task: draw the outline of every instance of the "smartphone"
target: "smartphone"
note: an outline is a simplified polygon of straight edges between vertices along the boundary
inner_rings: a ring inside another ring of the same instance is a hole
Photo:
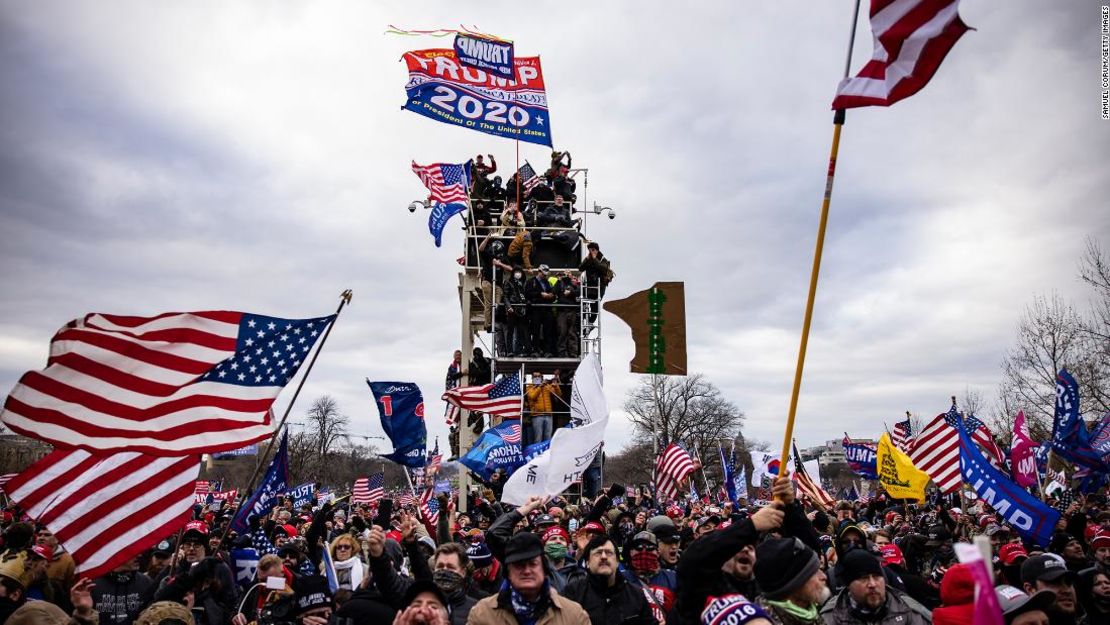
[[[377,514],[373,522],[376,525],[380,527],[384,530],[388,530],[390,528],[390,524],[393,508],[393,500],[390,498],[385,498],[380,501]]]
[[[613,483],[610,487],[606,493],[606,494],[610,499],[614,499],[618,497],[624,496],[626,489],[624,485],[617,483]]]

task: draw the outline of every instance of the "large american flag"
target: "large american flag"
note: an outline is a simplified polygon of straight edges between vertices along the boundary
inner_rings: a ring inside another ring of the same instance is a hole
[[[53,336],[47,368],[25,373],[6,400],[0,419],[13,430],[63,448],[81,448],[93,451],[130,451],[160,455],[185,455],[238,449],[273,435],[270,408],[280,391],[296,372],[334,316],[306,319],[284,319],[240,312],[212,311],[141,317],[95,314],[70,322]]]
[[[895,423],[891,436],[891,440],[895,447],[906,453],[911,445],[912,433],[912,426],[910,418],[905,419],[907,420]]]
[[[356,479],[352,491],[352,503],[357,504],[371,505],[381,500],[384,496],[384,472],[378,472],[367,477]]]
[[[522,391],[519,376],[515,374],[507,374],[495,383],[477,386],[461,387],[448,390],[441,396],[443,400],[462,409],[498,415],[504,418],[512,419],[519,418],[521,414]]]
[[[470,173],[470,163],[460,164],[452,164],[440,163],[424,166],[419,165],[412,161],[412,169],[429,191],[431,200],[437,203],[447,204],[468,202],[468,192]]]
[[[15,473],[10,473],[6,474],[0,475],[0,491],[4,490],[6,484],[13,478],[18,474]]]
[[[655,481],[658,502],[663,502],[675,499],[678,492],[678,488],[682,481],[695,471],[693,460],[687,451],[677,443],[670,443],[659,456],[655,465]]]
[[[916,467],[929,475],[942,493],[946,494],[957,491],[961,483],[959,449],[959,415],[954,401],[948,412],[937,416],[914,438],[913,447],[909,454],[911,461]]]
[[[833,508],[836,504],[836,500],[808,475],[802,462],[801,457],[795,445],[794,446],[794,473],[792,477],[793,481],[797,484],[799,491],[816,506],[829,510]]]
[[[872,0],[870,14],[874,45],[873,57],[856,76],[844,79],[838,87],[832,108],[837,109],[876,105],[887,106],[916,93],[927,84],[958,39],[969,29],[958,16],[958,0]]]
[[[969,434],[971,439],[979,446],[987,460],[997,469],[1008,475],[1005,460],[1005,454],[995,440],[993,435],[984,423],[972,414],[964,418],[965,429]]]
[[[189,519],[201,460],[198,455],[178,457],[158,457],[132,452],[97,455],[78,449],[54,451],[10,480],[5,488],[12,500],[19,504],[31,518],[47,526],[73,557],[82,576],[97,578],[138,555],[178,529]]]

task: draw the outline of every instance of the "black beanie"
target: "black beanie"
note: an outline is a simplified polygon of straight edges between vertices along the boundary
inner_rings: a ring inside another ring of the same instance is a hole
[[[765,597],[772,600],[783,600],[801,587],[818,571],[819,563],[817,553],[796,538],[772,538],[765,541],[757,546],[754,570],[757,582]]]
[[[812,523],[816,530],[818,530],[821,534],[825,534],[829,533],[829,516],[822,510],[818,510],[815,515]]]
[[[877,557],[863,549],[854,549],[841,557],[840,562],[842,566],[843,576],[840,581],[846,584],[869,575],[883,576],[882,567]]]

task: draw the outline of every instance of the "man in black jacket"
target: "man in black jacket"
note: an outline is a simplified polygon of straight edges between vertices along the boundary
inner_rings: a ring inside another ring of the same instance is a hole
[[[612,540],[606,536],[594,536],[587,545],[581,557],[586,564],[586,571],[574,575],[568,582],[563,595],[581,605],[587,611],[592,625],[655,625],[656,621],[646,596],[641,589],[629,583],[618,569],[618,553]]]

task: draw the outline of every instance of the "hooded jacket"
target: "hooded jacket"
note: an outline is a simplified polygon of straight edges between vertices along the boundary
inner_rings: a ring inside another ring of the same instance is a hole
[[[940,594],[942,605],[933,610],[933,620],[935,625],[973,625],[974,597],[974,582],[969,568],[964,564],[957,564],[950,568],[943,577],[940,588]]]
[[[99,614],[99,625],[130,625],[138,616],[145,604],[145,600],[154,582],[144,573],[136,571],[127,573],[110,573],[95,580],[91,593],[94,603],[94,608]]]

